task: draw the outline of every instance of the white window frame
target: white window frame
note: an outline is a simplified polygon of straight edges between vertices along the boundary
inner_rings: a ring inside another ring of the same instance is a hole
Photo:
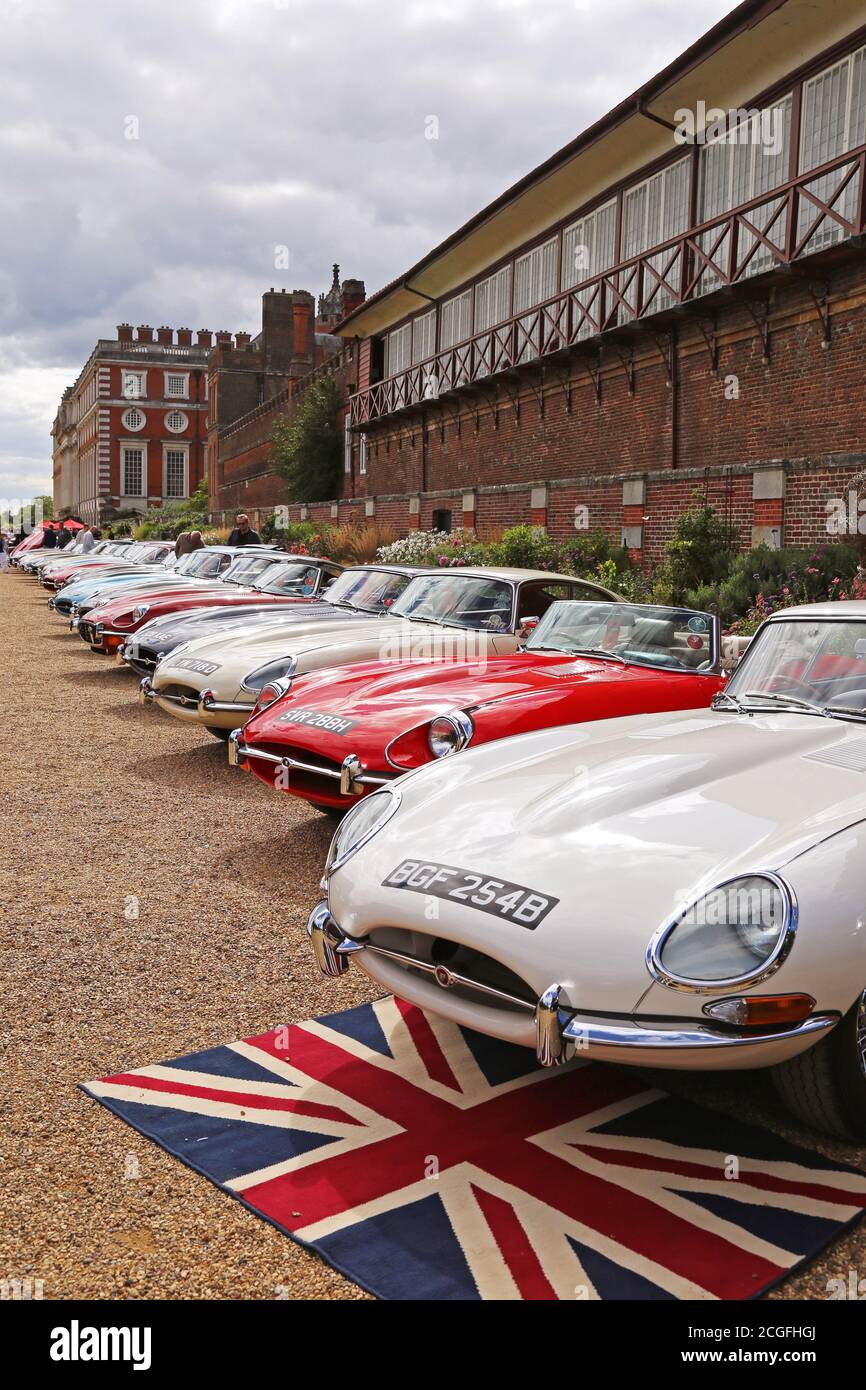
[[[344,419],[344,472],[350,475],[352,467],[352,443],[351,420],[348,410]]]
[[[176,407],[172,407],[171,409],[165,412],[164,422],[166,430],[172,434],[181,435],[189,428],[189,417],[187,413]],[[174,428],[169,422],[170,417],[176,414],[184,421],[178,428]]]
[[[429,311],[416,317],[412,322],[412,364],[415,365],[434,356],[436,351],[436,309],[432,307]]]
[[[386,341],[387,350],[386,377],[390,378],[406,370],[411,366],[412,348],[412,323],[407,323],[388,333]]]
[[[439,343],[440,352],[449,349],[467,340],[472,336],[473,302],[472,288],[469,288],[443,302],[440,306],[439,314],[440,318]]]
[[[146,418],[144,410],[139,406],[130,406],[123,414],[121,423],[124,429],[134,433],[136,433],[141,430],[146,426]],[[140,422],[137,424],[132,423],[130,418],[133,414],[137,414],[140,418]]]
[[[127,442],[121,441],[120,448],[120,496],[127,498],[136,498],[147,497],[147,471],[148,453],[146,441],[136,440]],[[127,475],[127,454],[131,452],[138,452],[141,456],[141,483],[140,490],[136,492],[128,491],[126,487]]]
[[[803,82],[802,96],[799,169],[804,173],[844,154],[866,139],[866,46],[862,46]],[[844,228],[828,217],[811,237],[805,250],[811,253],[837,243],[845,237]],[[855,176],[832,206],[837,213],[851,220],[856,207],[859,177]],[[815,179],[806,187],[822,200],[829,203],[841,179],[841,170]],[[818,213],[818,209],[806,199],[800,199],[798,237],[805,235]],[[825,94],[818,102],[816,96],[821,86],[827,87],[838,76],[838,103],[828,113],[821,104],[826,98]],[[823,120],[807,129],[808,117],[815,114],[817,108]],[[854,127],[855,118],[864,125],[861,131]]]
[[[164,373],[164,397],[168,400],[189,400],[189,373],[172,370],[166,370]],[[173,392],[170,388],[170,382],[173,378],[182,381],[182,389],[180,393]]]
[[[170,501],[183,500],[189,496],[189,445],[172,443],[163,445],[163,460],[162,493],[163,498]],[[168,477],[169,457],[170,453],[180,454],[183,459],[183,493],[169,493],[168,486]]]
[[[122,367],[121,393],[123,398],[132,401],[143,400],[147,398],[147,371],[130,370]]]
[[[359,434],[359,472],[361,476],[366,475],[367,469],[367,437],[365,433]]]
[[[474,330],[476,334],[490,330],[511,317],[511,289],[512,265],[509,263],[476,283],[475,287],[474,306]],[[502,309],[501,313],[494,311]]]

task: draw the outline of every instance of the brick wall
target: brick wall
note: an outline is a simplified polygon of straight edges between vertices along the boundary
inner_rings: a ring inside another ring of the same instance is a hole
[[[606,341],[602,354],[575,355],[569,367],[528,368],[507,388],[482,385],[477,394],[425,405],[426,421],[418,414],[367,427],[367,474],[358,474],[356,457],[344,491],[373,499],[376,519],[406,530],[432,527],[434,511],[451,510],[453,525],[470,524],[484,537],[520,522],[545,524],[553,535],[565,537],[588,525],[638,548],[647,562],[660,557],[677,515],[692,504],[696,491],[734,525],[743,548],[760,542],[811,545],[827,538],[827,506],[866,465],[866,280],[862,260],[834,270],[827,280],[830,340],[807,285],[782,277],[750,304],[719,296],[705,303],[704,333],[692,315],[670,315],[653,330],[643,324],[630,341]],[[330,504],[308,510],[314,519],[332,520]],[[339,505],[340,521],[365,509]],[[675,337],[675,381],[671,381],[670,336]],[[824,285],[812,287],[822,299]]]

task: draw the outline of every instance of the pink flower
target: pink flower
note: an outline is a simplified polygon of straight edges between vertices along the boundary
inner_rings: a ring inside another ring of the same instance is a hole
[[[440,556],[438,562],[440,566],[447,566],[449,562],[447,556]]]

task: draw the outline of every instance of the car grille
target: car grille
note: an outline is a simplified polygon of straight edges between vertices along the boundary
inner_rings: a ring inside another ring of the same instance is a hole
[[[200,692],[192,687],[179,684],[169,684],[157,690],[156,694],[158,698],[183,708],[194,709],[198,704]]]
[[[476,1004],[480,1003],[523,1014],[535,1009],[537,998],[531,987],[515,973],[485,953],[447,939],[399,928],[381,928],[373,930],[367,939],[372,952],[383,956],[410,974],[437,981],[448,993]]]
[[[91,645],[96,639],[95,628],[94,624],[84,621],[80,621],[78,629],[78,633],[82,640]]]
[[[127,664],[138,673],[145,676],[153,673],[158,662],[159,657],[157,653],[151,649],[139,646],[134,657],[127,660]]]

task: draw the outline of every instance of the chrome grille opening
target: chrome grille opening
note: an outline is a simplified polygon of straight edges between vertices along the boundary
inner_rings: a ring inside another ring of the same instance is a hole
[[[450,994],[474,1004],[482,1004],[522,1014],[534,1010],[537,1001],[535,992],[526,982],[500,962],[482,952],[451,940],[405,929],[388,927],[376,929],[369,934],[369,947],[374,953],[378,952],[409,973],[435,980]],[[461,977],[449,981],[448,976]]]

